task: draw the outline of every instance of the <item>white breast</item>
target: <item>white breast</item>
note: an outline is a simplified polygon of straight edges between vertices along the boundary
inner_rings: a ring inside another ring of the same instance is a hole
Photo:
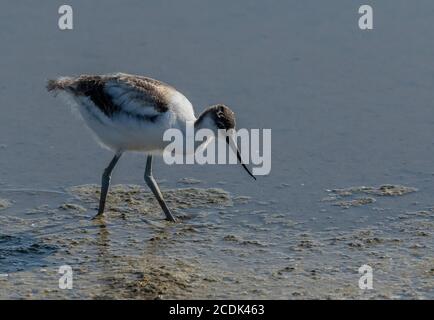
[[[194,112],[193,107],[189,100],[182,94],[179,92],[175,90],[171,93],[170,101],[170,105],[169,107],[173,113],[177,116],[178,120],[185,123],[187,121],[195,121],[196,119]]]

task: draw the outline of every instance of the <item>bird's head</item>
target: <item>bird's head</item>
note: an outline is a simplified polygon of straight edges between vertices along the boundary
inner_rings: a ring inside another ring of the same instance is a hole
[[[195,125],[196,128],[206,128],[211,130],[217,135],[220,129],[226,130],[235,129],[236,122],[234,112],[228,107],[222,104],[218,104],[209,107],[202,112],[196,122]]]
[[[221,139],[225,139],[227,144],[229,145],[233,152],[235,152],[240,163],[247,172],[251,176],[256,180],[256,179],[247,167],[242,161],[240,152],[236,145],[235,138],[235,127],[236,125],[235,114],[230,108],[225,105],[221,104],[218,104],[211,106],[204,110],[196,121],[195,124],[195,130],[204,128],[209,129],[216,135],[214,136]]]

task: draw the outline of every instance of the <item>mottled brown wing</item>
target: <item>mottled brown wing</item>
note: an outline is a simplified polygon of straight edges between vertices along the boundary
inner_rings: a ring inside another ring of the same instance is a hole
[[[112,117],[117,114],[123,113],[132,116],[154,118],[168,110],[169,98],[170,91],[174,89],[159,81],[149,78],[125,74],[117,74],[108,76],[90,75],[83,75],[76,78],[65,78],[48,82],[47,88],[49,91],[56,90],[68,90],[77,95],[87,97],[107,116]]]

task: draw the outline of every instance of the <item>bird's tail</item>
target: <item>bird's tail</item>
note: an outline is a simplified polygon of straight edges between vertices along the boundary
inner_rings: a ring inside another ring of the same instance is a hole
[[[71,85],[74,79],[66,77],[62,77],[54,80],[52,79],[48,80],[47,83],[46,88],[48,92],[52,92],[56,93],[59,91],[63,90],[67,90]]]

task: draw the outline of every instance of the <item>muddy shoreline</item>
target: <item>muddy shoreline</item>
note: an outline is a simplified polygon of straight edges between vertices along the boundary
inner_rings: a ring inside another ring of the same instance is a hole
[[[217,298],[270,299],[299,299],[432,298],[434,285],[434,259],[433,254],[434,208],[398,213],[389,211],[386,224],[373,225],[369,228],[354,228],[345,231],[337,227],[311,233],[305,221],[290,221],[284,213],[247,209],[251,199],[242,195],[232,195],[222,189],[190,187],[165,191],[166,199],[182,221],[176,224],[163,221],[158,205],[150,193],[141,186],[129,185],[114,185],[108,198],[108,210],[104,219],[95,222],[90,219],[96,208],[99,191],[98,185],[82,185],[66,189],[65,195],[57,195],[57,202],[14,212],[14,205],[20,205],[20,197],[8,203],[15,203],[2,212],[0,219],[4,231],[0,235],[0,273],[5,274],[0,280],[0,298],[7,299],[23,298],[46,299],[64,298],[105,299],[210,299]],[[377,187],[328,190],[329,195],[320,200],[326,208],[332,208],[343,199],[351,199],[367,192],[377,197],[376,206],[380,206],[382,197],[406,197],[418,189],[402,186]],[[363,291],[358,288],[358,266],[369,263],[375,270],[375,291]],[[68,264],[74,270],[74,290],[60,290],[58,286],[58,266]],[[369,203],[371,210],[380,214],[379,208]],[[352,210],[350,206],[341,208],[342,212]],[[39,197],[35,192],[25,197]],[[232,232],[234,222],[238,231]]]

